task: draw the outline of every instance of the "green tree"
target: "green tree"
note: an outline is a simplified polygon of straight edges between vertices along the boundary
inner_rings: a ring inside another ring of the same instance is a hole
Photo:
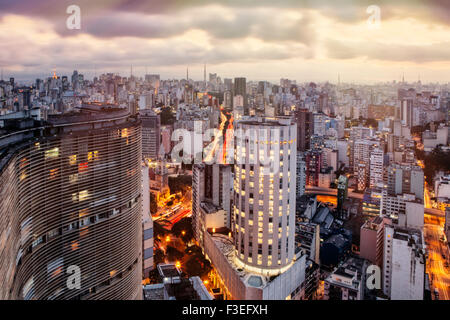
[[[160,249],[156,249],[154,253],[154,262],[155,266],[161,263],[164,263],[166,258],[164,252]]]
[[[192,226],[192,218],[190,217],[184,217],[173,225],[171,231],[175,236],[179,237],[186,243],[187,243],[192,240],[194,236]]]
[[[426,182],[432,186],[435,174],[439,171],[450,172],[450,151],[443,151],[438,145],[432,152],[424,156],[424,174],[426,177]]]
[[[173,262],[182,259],[184,255],[184,253],[176,249],[175,247],[168,245],[166,248],[166,253],[168,260]]]
[[[158,242],[160,241],[159,238],[163,238],[165,235],[169,233],[169,231],[162,226],[158,221],[154,221],[153,223],[154,237],[154,241]]]
[[[211,267],[210,263],[203,255],[199,254],[193,254],[188,260],[185,264],[185,272],[191,276],[197,276],[202,277],[208,274],[211,269]]]
[[[170,107],[162,107],[161,110],[160,117],[161,125],[170,125],[174,123],[175,121],[175,117]]]

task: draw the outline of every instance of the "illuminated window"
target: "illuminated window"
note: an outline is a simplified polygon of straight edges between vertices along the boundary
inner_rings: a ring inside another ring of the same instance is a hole
[[[25,171],[24,169],[21,173],[20,177],[20,181],[24,180],[27,176],[26,172]]]
[[[89,191],[87,190],[82,190],[84,191],[80,191],[79,194],[79,201],[83,201],[89,198]]]
[[[82,237],[88,234],[89,232],[89,231],[88,227],[85,227],[79,231],[81,232],[79,233],[80,237]]]
[[[20,165],[18,166],[22,169],[28,165],[28,161],[27,158],[24,158],[20,160]]]
[[[78,250],[79,246],[79,245],[78,241],[75,241],[75,240],[71,242],[71,250],[73,251]]]
[[[78,181],[78,174],[72,174],[70,175],[69,176],[69,181],[70,183],[74,183]]]
[[[89,213],[89,210],[86,208],[82,209],[80,209],[79,212],[79,218],[81,218],[85,216]]]
[[[60,148],[56,147],[49,150],[46,150],[45,153],[45,157],[46,159],[50,158],[54,158],[59,156],[59,149]]]
[[[123,129],[122,129],[121,133],[121,137],[123,138],[127,138],[128,136],[128,130],[129,129],[125,128]]]
[[[91,151],[93,152],[88,152],[87,159],[88,157],[88,161],[95,161],[99,159],[98,151]]]
[[[49,172],[49,179],[53,179],[56,178],[59,169],[57,168],[53,168],[55,169],[50,169]]]
[[[75,165],[77,161],[77,155],[70,155],[69,157],[69,161],[70,165]]]
[[[80,163],[78,166],[78,171],[79,173],[86,172],[88,169],[88,162],[82,162],[84,163]]]

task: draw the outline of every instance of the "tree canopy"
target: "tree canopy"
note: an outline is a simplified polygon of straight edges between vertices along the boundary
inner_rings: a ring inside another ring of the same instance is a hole
[[[161,125],[170,125],[174,123],[176,118],[175,117],[170,107],[162,107],[161,110],[160,117]]]

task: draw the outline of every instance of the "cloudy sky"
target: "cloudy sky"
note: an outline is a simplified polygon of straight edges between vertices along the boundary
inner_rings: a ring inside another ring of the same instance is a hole
[[[90,78],[96,73],[113,72],[129,76],[131,64],[135,75],[141,76],[145,73],[160,73],[162,78],[184,78],[189,65],[189,76],[197,81],[203,79],[203,64],[207,63],[207,71],[225,77],[244,76],[251,80],[266,80],[278,82],[281,77],[305,81],[325,81],[336,82],[339,73],[342,81],[370,83],[381,81],[400,80],[403,72],[407,81],[415,81],[420,77],[423,82],[450,82],[450,0],[375,0],[367,1],[327,0],[141,0],[0,0],[0,65],[5,76],[25,80],[49,76],[54,69],[58,75],[70,74],[75,68]],[[69,5],[78,5],[81,10],[81,29],[69,30],[65,23],[70,15],[66,12]],[[371,18],[373,11],[367,12],[370,5],[379,6],[381,19],[378,28]]]

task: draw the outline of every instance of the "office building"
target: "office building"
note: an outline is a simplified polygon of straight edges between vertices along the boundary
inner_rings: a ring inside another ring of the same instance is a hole
[[[140,116],[142,123],[142,154],[143,158],[148,159],[156,160],[158,157],[161,137],[160,126],[160,116],[156,114],[153,110],[149,109],[140,110]]]
[[[366,260],[355,257],[351,257],[335,269],[324,281],[324,300],[364,300],[364,295],[366,284],[366,271],[368,264]]]
[[[310,149],[310,139],[313,134],[314,126],[313,113],[306,109],[300,109],[295,112],[295,116],[297,124],[297,150],[302,152],[306,151]]]
[[[370,187],[374,187],[380,183],[383,183],[384,171],[384,153],[382,149],[376,147],[371,151],[370,156],[370,174],[369,172],[370,180]]]
[[[304,155],[306,166],[306,185],[309,186],[318,186],[319,184],[319,176],[322,169],[322,151],[318,150],[312,150],[305,152]]]
[[[206,220],[206,216],[210,217],[220,215],[222,210],[226,216],[222,218],[223,226],[229,229],[231,228],[231,197],[232,183],[231,166],[228,165],[214,164],[209,165],[204,163],[193,165],[192,192],[192,214],[194,235],[197,241],[202,245],[205,231],[206,232],[208,224]]]
[[[410,164],[404,164],[392,163],[386,170],[387,185],[388,189],[388,193],[392,195],[399,195],[407,193],[410,194],[414,194],[416,198],[421,199],[423,202],[424,196],[424,174],[422,169],[418,166]]]
[[[304,160],[303,155],[299,152],[297,155],[297,171],[296,192],[296,196],[297,198],[301,196],[305,193],[306,179],[306,163]]]
[[[150,210],[150,195],[149,168],[144,163],[142,166],[142,213],[143,241],[142,248],[143,256],[142,260],[143,264],[143,278],[147,278],[150,276],[150,272],[154,269],[153,246],[154,246],[153,227],[153,221]]]
[[[242,77],[239,77],[234,79],[234,85],[233,96],[242,96],[243,102],[244,111],[244,115],[248,115],[249,113],[248,107],[247,92],[246,78]]]
[[[414,104],[414,100],[410,98],[400,99],[400,104],[401,120],[403,124],[410,128],[413,126],[413,120]]]
[[[426,263],[425,246],[422,231],[414,229],[407,229],[386,225],[385,227],[384,246],[383,269],[383,292],[392,300],[423,300],[425,284],[425,267]]]
[[[378,266],[381,268],[383,267],[384,239],[384,228],[385,224],[390,224],[390,219],[380,216],[376,216],[378,217],[373,217],[365,222],[361,227],[360,238],[360,257],[365,259]]]

